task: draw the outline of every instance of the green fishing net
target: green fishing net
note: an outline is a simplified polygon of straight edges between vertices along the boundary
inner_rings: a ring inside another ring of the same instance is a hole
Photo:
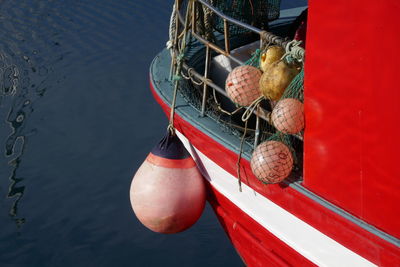
[[[223,13],[230,17],[238,20],[261,29],[268,29],[268,22],[279,18],[280,12],[280,4],[281,0],[211,0],[210,3]],[[230,36],[240,35],[241,34],[247,32],[247,30],[230,23],[229,28]],[[214,16],[214,26],[217,31],[222,32],[224,31],[224,24],[222,19],[217,16]]]
[[[293,138],[291,135],[282,133],[278,131],[277,132],[266,139],[266,141],[277,141],[281,142],[287,146],[292,153],[294,157],[295,161],[295,163],[297,162],[296,157],[296,151],[293,146],[294,146]]]
[[[293,98],[297,99],[302,102],[304,101],[304,69],[302,68],[300,72],[293,79],[282,95],[281,99],[289,98]]]
[[[304,99],[304,70],[302,69],[292,80],[285,90],[279,101],[265,101],[270,103],[273,111],[268,124],[268,131],[271,134],[261,135],[260,142],[269,141],[277,141],[283,143],[288,148],[292,155],[293,161],[293,167],[292,172],[298,173],[293,177],[297,177],[301,176],[302,170],[302,157],[303,145],[301,135],[302,137],[302,130],[304,126],[303,113],[302,109],[299,109]],[[257,49],[245,63],[246,65],[250,65],[255,67],[259,67],[262,50]],[[298,62],[294,62],[291,58],[285,57],[284,60],[288,60],[290,64],[302,65]],[[262,183],[271,183],[271,181],[265,179],[261,179],[256,175]],[[264,166],[260,166],[260,168],[270,169]],[[267,152],[263,151],[270,156],[271,152]],[[257,169],[256,173],[263,173]],[[265,125],[261,128],[265,131]],[[287,167],[285,164],[282,168]]]
[[[245,62],[245,65],[248,65],[259,68],[260,63],[261,49],[256,49],[252,54],[250,58]]]

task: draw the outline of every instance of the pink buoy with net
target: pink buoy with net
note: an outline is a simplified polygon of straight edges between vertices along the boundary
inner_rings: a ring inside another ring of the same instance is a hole
[[[257,178],[261,181],[265,183],[278,183],[288,177],[292,170],[293,166],[293,157],[291,152],[287,146],[281,142],[277,141],[266,141],[257,146],[252,155],[251,162],[251,167],[252,171]]]
[[[262,74],[260,70],[255,67],[247,65],[237,67],[231,71],[226,80],[225,89],[230,99],[235,103],[241,106],[248,106],[254,101],[262,95],[259,89],[259,81]]]
[[[296,99],[292,98],[287,98],[279,101],[274,108],[272,112],[271,117],[273,124],[278,131],[289,134],[294,134],[300,132],[304,127],[304,114],[303,103]]]

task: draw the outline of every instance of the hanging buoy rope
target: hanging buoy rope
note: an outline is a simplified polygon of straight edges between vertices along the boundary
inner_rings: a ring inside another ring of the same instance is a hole
[[[170,112],[169,123],[167,127],[167,129],[171,135],[175,135],[174,120],[175,110],[177,93],[179,84],[180,79],[181,81],[181,76],[175,74],[173,78],[174,83],[174,88],[173,95],[172,99]],[[182,63],[181,61],[183,57],[183,56],[180,55],[178,59],[178,65],[176,71],[179,75],[181,67]]]
[[[176,49],[177,49],[179,54],[173,60],[173,64],[176,64],[175,68],[175,72],[171,80],[174,82],[174,88],[172,100],[168,127],[167,128],[169,132],[173,135],[175,134],[174,121],[175,110],[177,93],[179,86],[179,82],[182,78],[181,72],[186,48],[186,43],[187,35],[189,28],[189,22],[191,21],[190,17],[192,5],[193,0],[190,0],[188,4],[186,13],[185,24],[183,31],[178,35],[177,31],[178,27],[176,26],[174,30],[175,36],[175,42],[177,45]],[[174,9],[175,17],[176,22],[178,19],[176,14],[178,5],[178,0],[176,0]],[[178,39],[181,39],[181,45],[179,46]],[[171,72],[174,67],[174,66],[171,66]],[[174,51],[173,55],[176,53]]]
[[[247,107],[245,111],[242,115],[242,121],[245,122],[244,132],[243,133],[240,144],[238,157],[237,164],[237,173],[238,179],[239,191],[242,192],[242,183],[240,167],[240,163],[243,151],[243,146],[246,134],[247,134],[248,122],[248,121],[256,108],[257,109],[264,98],[262,97],[264,96],[261,96],[256,99]]]
[[[246,119],[245,123],[244,132],[241,139],[238,158],[236,165],[237,165],[237,172],[238,180],[239,192],[242,192],[242,187],[241,174],[240,167],[241,167],[240,163],[243,150],[243,146],[245,137],[247,133],[247,123],[248,121]]]
[[[174,86],[169,121],[167,128],[167,133],[157,146],[154,147],[135,174],[131,184],[130,193],[130,198],[133,211],[141,223],[151,230],[160,233],[175,233],[183,231],[195,223],[201,215],[205,205],[206,193],[204,182],[195,162],[178,137],[175,131],[174,122],[177,94],[181,78],[181,70],[185,52],[185,43],[191,4],[189,4],[187,13],[185,31],[184,29],[182,43],[180,47],[176,43],[173,45],[179,47],[175,65],[171,66],[171,70],[174,68],[172,79]],[[174,36],[178,36],[176,31]]]

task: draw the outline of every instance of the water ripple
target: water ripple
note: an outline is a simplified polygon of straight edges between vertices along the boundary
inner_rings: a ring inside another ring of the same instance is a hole
[[[166,260],[164,265],[173,265],[176,259],[170,252],[175,249],[182,250],[197,243],[197,248],[206,247],[218,236],[227,242],[222,230],[208,229],[213,232],[206,238],[189,238],[184,234],[172,238],[156,237],[143,229],[133,217],[129,202],[128,192],[133,167],[138,166],[149,149],[160,138],[159,130],[165,128],[165,119],[148,92],[148,66],[154,56],[166,42],[172,1],[156,0],[147,1],[117,0],[2,0],[0,4],[0,152],[0,245],[0,265],[21,266],[78,266],[127,266],[148,263],[153,266],[162,264],[151,254],[159,247],[164,247],[162,257]],[[194,250],[183,257],[196,266],[207,265],[193,261],[193,255],[205,261],[204,250]],[[224,262],[227,249],[232,252],[231,244],[225,243],[225,250],[218,254]],[[138,110],[149,110],[145,119]],[[213,216],[210,222],[218,223]]]

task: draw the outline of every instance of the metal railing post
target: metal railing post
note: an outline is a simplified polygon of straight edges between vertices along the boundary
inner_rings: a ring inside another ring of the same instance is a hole
[[[196,33],[196,10],[195,12],[196,4],[196,0],[194,0],[192,3],[192,23],[191,21],[192,27],[192,32],[195,33]]]
[[[257,115],[256,116],[256,124],[255,133],[254,146],[254,150],[258,145],[260,134],[260,117]],[[257,114],[260,112],[260,108],[258,105],[257,108],[256,114]]]
[[[207,95],[207,86],[208,86],[206,82],[203,82],[203,91],[202,104],[201,111],[201,115],[203,118],[205,114]],[[209,68],[210,54],[210,50],[209,46],[206,46],[206,51],[205,66],[204,77],[207,81],[208,77]]]
[[[230,50],[229,33],[229,28],[228,21],[225,19],[223,19],[224,25],[224,32],[225,46],[225,50],[227,54],[230,54]]]

